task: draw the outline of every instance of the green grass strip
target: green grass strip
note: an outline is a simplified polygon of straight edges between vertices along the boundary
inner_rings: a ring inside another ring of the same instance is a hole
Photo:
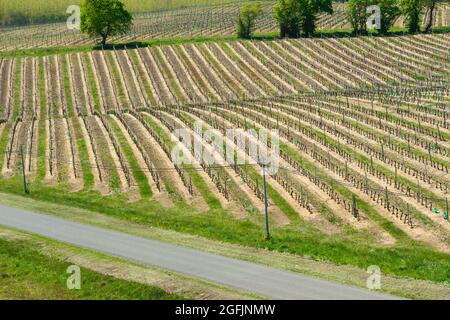
[[[139,63],[139,59],[137,55],[137,51],[135,50],[129,50],[128,52],[131,62],[137,71],[136,73],[142,80],[146,96],[150,100],[150,104],[155,106],[158,104],[152,90],[152,85],[144,75],[145,71],[146,72],[143,68],[143,66]]]
[[[46,138],[47,127],[46,123],[48,107],[47,106],[47,97],[45,75],[45,70],[44,59],[41,57],[39,60],[38,81],[39,93],[40,111],[38,129],[37,161],[37,173],[36,180],[41,181],[45,178],[46,172],[46,151],[48,143]]]
[[[128,142],[125,136],[121,130],[118,124],[112,118],[108,118],[108,122],[111,127],[118,142],[124,154],[127,159],[132,173],[139,187],[140,193],[143,198],[148,198],[152,196],[152,191],[148,183],[147,177],[144,172],[142,172],[140,167],[131,147]]]
[[[83,176],[84,190],[89,190],[93,188],[94,184],[94,180],[93,169],[91,165],[89,164],[90,160],[88,154],[89,154],[88,147],[85,140],[83,135],[80,121],[83,121],[77,117],[73,117],[68,120],[71,121],[74,132],[74,137],[80,159],[81,167]]]
[[[76,115],[76,111],[74,109],[74,103],[72,97],[72,88],[69,76],[69,69],[68,64],[67,57],[68,56],[64,55],[60,57],[62,67],[61,71],[62,75],[64,91],[65,98],[67,106],[67,113],[69,117],[72,117]]]
[[[159,288],[120,279],[98,273],[85,268],[80,268],[81,289],[77,290],[68,290],[67,285],[68,275],[67,270],[71,263],[52,257],[47,256],[40,252],[39,246],[28,240],[6,240],[0,237],[0,268],[2,276],[0,291],[0,296],[9,299],[39,299],[98,300],[122,299],[129,300],[157,300],[162,299],[166,300],[181,299],[180,295],[167,293]]]
[[[12,113],[12,119],[15,120],[19,115],[21,111],[21,95],[22,89],[21,91],[22,71],[22,60],[21,58],[17,58],[16,60],[15,58],[16,63],[15,67],[14,88],[13,87],[14,92],[13,95],[14,101]]]
[[[111,73],[112,77],[113,84],[117,90],[117,98],[118,98],[121,105],[126,106],[130,103],[127,101],[126,92],[126,91],[122,82],[120,78],[120,73],[121,71],[119,70],[114,58],[115,53],[112,51],[107,51],[105,52],[105,56],[107,63],[108,61],[107,66]]]
[[[90,60],[87,55],[84,54],[80,56],[80,59],[83,59],[83,64],[85,68],[87,79],[90,85],[92,97],[94,104],[94,110],[101,112],[101,106],[100,99],[97,86],[94,72],[92,64]]]
[[[155,60],[159,61],[159,65],[162,67],[161,73],[165,79],[166,79],[168,84],[172,89],[178,99],[182,102],[186,102],[187,100],[181,88],[178,84],[172,73],[163,58],[162,54],[159,50],[155,49],[156,50],[151,50],[155,58]]]

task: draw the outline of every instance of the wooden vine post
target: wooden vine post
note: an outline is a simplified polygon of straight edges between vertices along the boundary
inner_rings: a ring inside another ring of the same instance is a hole
[[[23,177],[23,181],[24,193],[26,194],[30,193],[29,192],[27,185],[26,176],[25,167],[24,156],[23,149],[23,145],[21,145],[20,149],[21,161],[22,173]]]

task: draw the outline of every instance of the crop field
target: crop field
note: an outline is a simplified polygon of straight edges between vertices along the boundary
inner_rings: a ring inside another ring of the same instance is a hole
[[[159,12],[148,12],[135,14],[134,26],[128,35],[119,36],[114,38],[113,42],[127,42],[166,38],[227,35],[235,34],[235,18],[239,9],[239,2],[225,5],[188,8]],[[7,28],[1,28],[0,50],[7,50],[59,46],[63,44],[74,45],[80,45],[95,44],[94,40],[87,37],[76,30],[68,30],[65,22],[63,23],[54,23]],[[273,18],[273,7],[276,1],[263,1],[263,7],[264,13],[258,20],[256,24],[256,31],[260,33],[268,33],[276,31],[278,26]],[[321,15],[318,24],[322,29],[340,28],[347,23],[343,5],[335,4],[336,10],[333,15]],[[22,35],[18,40],[17,34]]]
[[[23,24],[49,22],[57,20],[65,20],[67,8],[72,5],[80,5],[81,0],[24,0],[19,2],[12,0],[0,0],[0,7],[3,9],[0,12],[0,26],[8,25],[16,23]],[[243,0],[172,0],[166,1],[144,0],[124,0],[123,2],[132,13],[137,13],[163,11],[168,11],[182,8],[199,7],[214,5],[224,5],[228,3],[236,3],[243,2]]]
[[[128,43],[160,39],[223,36],[232,36],[235,32],[235,21],[239,8],[240,3],[235,1],[222,5],[197,6],[166,11],[147,12],[136,11],[134,25],[128,34],[115,37],[111,40],[115,43]],[[57,23],[33,24],[24,26],[0,28],[0,51],[6,51],[37,48],[44,48],[64,46],[83,46],[95,44],[96,40],[90,38],[76,30],[69,30],[64,22]],[[334,14],[320,14],[317,25],[320,30],[350,30],[350,24],[347,19],[345,4],[334,3]],[[278,30],[278,26],[273,17],[273,7],[277,1],[262,1],[263,13],[256,22],[255,31],[259,34],[272,34]],[[450,4],[440,4],[436,12],[433,26],[438,27],[450,26]],[[400,17],[394,26],[398,28],[404,28],[404,19]]]
[[[250,284],[238,285],[216,274],[214,259],[205,258],[205,252],[225,261],[223,269],[238,267],[243,261],[267,266],[274,274],[292,272],[325,280],[323,285],[337,286],[333,295],[343,296],[339,289],[347,285],[370,289],[366,275],[374,265],[382,270],[382,287],[378,293],[416,299],[448,298],[450,273],[450,172],[450,3],[438,1],[431,29],[425,28],[428,16],[424,11],[411,34],[402,15],[384,33],[362,25],[353,33],[347,2],[332,2],[334,14],[317,13],[316,31],[308,31],[309,10],[285,8],[297,20],[299,34],[283,37],[274,14],[276,0],[259,0],[262,11],[246,31],[245,13],[258,15],[259,7],[241,7],[245,0],[218,0],[124,1],[134,18],[131,27],[116,36],[110,25],[131,17],[125,12],[99,17],[95,14],[115,8],[104,1],[91,3],[92,27],[106,43],[66,26],[66,7],[81,0],[22,1],[0,0],[0,206],[7,209],[0,216],[0,256],[6,261],[0,267],[0,297],[36,298],[48,288],[48,297],[142,297],[150,299],[213,298],[260,298],[272,295]],[[38,227],[40,219],[58,221],[53,229],[59,235],[66,225],[80,224],[81,231],[93,226],[105,229],[105,238],[101,238],[101,230],[84,237],[96,245],[77,248],[80,243],[19,227],[10,220]],[[138,259],[151,239],[156,248],[173,247],[173,261],[179,262],[179,249],[193,250],[190,273],[173,267],[172,260],[157,265],[152,258]],[[78,261],[94,284],[78,292],[66,292],[64,268]],[[132,236],[138,250],[127,257],[129,243],[119,249],[120,235]],[[37,290],[28,290],[27,280],[36,262],[42,270],[33,276]],[[298,288],[280,283],[271,286],[296,296]],[[36,224],[16,216],[37,211]],[[92,293],[106,282],[105,295]],[[257,284],[269,288],[272,275]],[[262,158],[266,148],[271,161],[267,165]],[[102,239],[111,239],[110,247],[100,245]],[[400,10],[401,2],[396,2],[392,10]],[[298,6],[309,7],[306,1],[298,1]],[[124,289],[114,296],[117,285]]]
[[[123,50],[91,51],[39,57],[2,58],[0,62],[0,168],[4,181],[19,179],[22,165],[31,184],[63,189],[73,194],[94,192],[107,197],[121,195],[128,201],[150,200],[167,209],[185,203],[198,213],[221,207],[233,220],[250,220],[264,209],[260,165],[229,165],[214,149],[211,154],[226,165],[216,166],[196,162],[194,152],[187,144],[185,150],[192,160],[192,165],[177,165],[172,161],[171,152],[177,140],[173,135],[174,129],[185,128],[195,140],[199,122],[202,130],[214,129],[224,134],[228,128],[280,130],[280,170],[268,178],[270,217],[275,227],[282,229],[296,226],[302,221],[328,235],[339,234],[348,228],[372,234],[380,245],[393,246],[402,234],[429,245],[439,251],[450,253],[448,209],[450,136],[450,92],[448,84],[450,35],[445,34],[407,36],[257,41],[236,41],[202,44],[187,44]],[[246,134],[246,146],[236,146],[236,153],[249,158],[251,145],[260,143],[251,134]],[[212,147],[199,139],[205,149]]]

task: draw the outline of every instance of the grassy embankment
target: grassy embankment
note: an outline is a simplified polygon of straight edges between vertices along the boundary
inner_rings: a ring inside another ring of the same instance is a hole
[[[0,299],[41,299],[64,300],[78,299],[97,300],[122,299],[130,300],[163,300],[182,299],[180,295],[170,294],[156,287],[123,280],[95,272],[85,268],[80,268],[81,282],[81,290],[68,290],[67,285],[67,280],[70,275],[66,269],[72,264],[41,253],[39,247],[30,240],[8,240],[0,237]]]

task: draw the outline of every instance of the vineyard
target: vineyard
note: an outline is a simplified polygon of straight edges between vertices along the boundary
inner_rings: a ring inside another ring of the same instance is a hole
[[[235,20],[239,10],[239,0],[227,4],[184,8],[168,11],[142,12],[136,13],[133,28],[128,34],[114,37],[111,41],[115,43],[130,43],[155,39],[166,39],[184,37],[229,36],[235,34]],[[76,30],[69,30],[65,23],[52,23],[0,28],[0,51],[8,51],[24,49],[57,47],[64,46],[78,46],[93,45],[96,40],[90,38]],[[346,5],[341,3],[334,3],[334,14],[320,14],[317,25],[320,30],[347,30],[351,28],[347,18]],[[263,13],[256,22],[255,31],[260,34],[270,34],[278,31],[278,26],[273,17],[273,7],[276,1],[262,1]],[[433,21],[435,27],[450,26],[450,5],[444,3],[439,5]],[[395,27],[404,28],[404,18],[400,17],[395,24]],[[422,18],[424,25],[426,17]]]
[[[0,0],[0,6],[3,10],[0,13],[0,26],[19,24],[27,24],[47,22],[62,21],[66,20],[66,10],[70,5],[81,5],[81,0],[24,0],[20,2],[12,0]],[[181,0],[159,1],[124,0],[127,9],[134,14],[152,12],[176,10],[182,8],[199,8],[214,5],[225,5],[229,3],[241,3],[245,0]]]
[[[201,133],[211,128],[224,135],[229,128],[254,129],[278,129],[280,136],[280,170],[268,178],[270,216],[276,226],[280,228],[306,221],[325,234],[336,234],[348,227],[373,234],[382,244],[392,245],[397,239],[386,225],[393,225],[413,239],[422,241],[443,252],[450,252],[448,206],[450,150],[449,34],[431,35],[228,42],[164,46],[123,50],[92,51],[40,57],[2,58],[0,62],[0,174],[6,179],[19,176],[23,165],[28,181],[74,192],[97,192],[105,197],[121,193],[132,203],[141,199],[151,199],[167,209],[184,202],[200,213],[217,206],[226,210],[236,219],[247,219],[264,209],[261,168],[258,164],[232,165],[206,141],[198,138],[199,124]],[[183,149],[192,161],[190,165],[179,165],[172,161],[171,153],[177,141],[172,132],[182,127],[222,165],[207,165],[197,161],[192,145],[184,144]],[[236,156],[250,157],[250,146],[261,143],[248,133],[243,147],[228,137],[225,142],[236,147]]]

